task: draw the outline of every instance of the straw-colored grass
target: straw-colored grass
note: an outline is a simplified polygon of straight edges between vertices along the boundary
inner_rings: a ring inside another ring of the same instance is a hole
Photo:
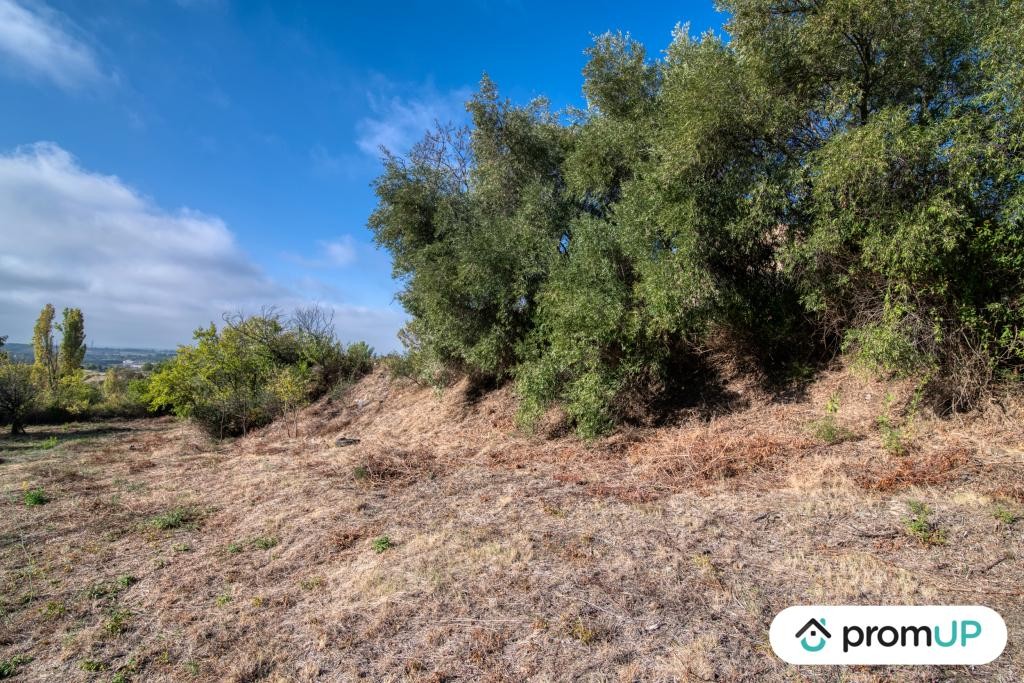
[[[27,680],[226,680],[230,681],[469,680],[833,680],[836,672],[792,669],[775,658],[767,646],[767,626],[788,605],[813,603],[986,604],[1002,613],[1010,627],[1010,647],[996,663],[972,669],[868,669],[849,672],[846,680],[1022,679],[1024,654],[1014,636],[1024,630],[1024,520],[1024,428],[1013,402],[961,419],[919,416],[905,425],[897,386],[884,386],[841,373],[829,374],[786,403],[751,392],[742,409],[684,417],[672,426],[626,429],[588,445],[553,427],[535,435],[515,431],[515,399],[507,386],[470,401],[462,385],[439,392],[375,372],[337,399],[309,407],[294,424],[269,427],[234,442],[210,443],[194,428],[167,418],[30,430],[28,437],[0,439],[0,657]],[[808,430],[832,395],[840,398],[835,420],[858,437],[828,444]],[[942,545],[922,543],[906,530],[910,500],[928,505],[928,521],[944,533]],[[885,451],[875,420],[885,405],[908,438],[902,456]],[[45,490],[46,505],[25,505],[25,491]],[[53,435],[61,445],[49,451],[35,445]],[[355,446],[335,447],[342,435],[361,439]]]

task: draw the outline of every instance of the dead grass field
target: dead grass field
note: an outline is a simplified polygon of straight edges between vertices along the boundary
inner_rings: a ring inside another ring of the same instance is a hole
[[[730,412],[697,411],[670,427],[625,430],[590,445],[562,434],[553,416],[547,435],[529,436],[514,430],[514,399],[507,388],[470,400],[463,385],[439,393],[376,372],[335,402],[324,401],[290,420],[230,443],[211,443],[193,428],[168,418],[36,428],[25,438],[0,438],[0,666],[17,680],[458,681],[1023,680],[1024,614],[1024,427],[1018,407],[994,405],[980,415],[944,420],[921,417],[906,425],[905,400],[886,400],[888,389],[844,374],[826,375],[801,396],[782,402],[739,388]],[[1003,614],[1010,631],[1008,648],[997,662],[977,668],[794,668],[774,658],[767,643],[767,626],[784,606],[809,603],[986,604]],[[931,508],[921,525],[909,525],[911,500]],[[830,395],[839,405],[828,430],[820,427]],[[889,450],[876,417],[890,415]],[[360,438],[358,445],[335,447],[339,435]]]

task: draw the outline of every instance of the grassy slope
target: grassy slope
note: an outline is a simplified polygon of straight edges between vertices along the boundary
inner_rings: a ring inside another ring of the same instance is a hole
[[[134,680],[450,680],[743,680],[836,679],[836,670],[788,668],[769,653],[766,628],[776,612],[799,603],[982,603],[1000,610],[1010,627],[1010,645],[998,662],[978,669],[847,670],[844,680],[1020,679],[1024,677],[1022,560],[1024,496],[1024,430],[1015,409],[969,422],[920,419],[902,434],[903,455],[883,451],[875,420],[885,406],[884,389],[844,376],[829,376],[786,404],[738,390],[727,415],[697,414],[671,428],[628,430],[589,446],[568,437],[529,437],[513,431],[514,401],[505,389],[469,403],[461,386],[439,394],[374,373],[338,402],[321,404],[288,421],[233,443],[212,444],[192,428],[168,419],[69,426],[52,449],[38,449],[51,431],[40,427],[23,440],[0,439],[0,658],[32,657],[18,669],[24,680],[108,680],[119,672]],[[834,392],[841,398],[837,419],[853,439],[827,446],[807,429]],[[908,500],[925,501],[946,543],[930,544],[907,529]],[[26,506],[25,488],[41,488],[50,502]],[[333,440],[342,435],[362,438],[357,446],[336,448]],[[373,543],[385,535],[395,545],[378,554]]]

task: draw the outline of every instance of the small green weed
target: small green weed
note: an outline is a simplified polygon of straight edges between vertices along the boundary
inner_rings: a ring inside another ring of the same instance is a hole
[[[125,609],[116,609],[111,611],[107,619],[103,624],[103,629],[105,633],[111,636],[116,636],[126,631],[128,623],[131,617],[131,612]]]
[[[316,576],[301,580],[300,583],[300,587],[304,590],[314,590],[323,586],[325,582],[323,577]]]
[[[95,600],[104,598],[116,595],[120,591],[120,587],[115,583],[106,581],[102,581],[93,584],[86,588],[84,592],[85,597]]]
[[[374,539],[371,544],[373,550],[379,554],[383,553],[388,550],[395,547],[395,544],[389,536],[385,535]]]
[[[370,473],[368,469],[363,465],[357,465],[353,470],[353,475],[355,479],[359,481],[363,481],[369,479]]]
[[[20,667],[32,661],[31,656],[19,655],[15,655],[7,658],[0,659],[0,679],[12,678],[16,675]]]
[[[84,671],[96,673],[105,671],[108,669],[108,665],[102,661],[87,659],[81,661],[79,664],[80,669]]]
[[[192,529],[195,528],[198,520],[198,515],[193,509],[182,507],[177,507],[149,519],[149,524],[159,530],[172,530],[182,528]]]
[[[55,448],[59,443],[58,439],[54,434],[48,438],[40,442],[38,446],[39,450],[49,450]]]
[[[190,552],[192,548],[189,543],[185,542],[180,542],[182,543],[177,543],[172,546],[172,549],[176,552]]]
[[[228,604],[232,601],[232,596],[229,594],[222,594],[217,596],[215,600],[215,604],[219,607],[224,606]]]
[[[568,635],[585,645],[589,645],[595,642],[598,637],[598,631],[586,623],[581,617],[578,617],[568,630]]]
[[[811,422],[811,429],[816,438],[830,445],[850,440],[855,436],[853,432],[838,424],[835,418],[840,406],[839,394],[837,390],[831,394],[825,405],[825,416]]]
[[[905,527],[908,533],[925,545],[941,545],[946,543],[946,533],[929,519],[932,510],[921,501],[909,501],[908,506],[912,516],[904,520]]]
[[[25,491],[23,497],[23,501],[26,506],[38,506],[46,504],[49,500],[49,499],[42,488],[33,488]]]
[[[853,439],[855,435],[852,431],[838,424],[833,415],[829,414],[822,418],[811,422],[811,428],[814,436],[827,444],[832,445]]]
[[[279,539],[274,536],[267,536],[265,537],[256,537],[252,542],[255,547],[262,550],[268,550],[278,545]]]
[[[241,553],[244,549],[243,543],[237,542],[231,542],[227,547],[228,553],[234,554]]]
[[[840,406],[839,391],[834,391],[829,397],[825,406],[826,414],[831,415],[837,414]]]
[[[64,602],[60,601],[48,601],[43,610],[43,618],[49,620],[55,620],[63,617],[66,612],[66,606]]]
[[[877,422],[881,433],[882,445],[885,450],[894,455],[901,455],[905,453],[905,448],[902,430],[892,425],[890,420],[887,415],[882,415],[877,418]]]
[[[137,583],[138,582],[138,578],[132,575],[125,574],[127,575],[122,575],[117,578],[117,583],[120,588],[125,589]]]
[[[1019,515],[1013,510],[1002,504],[997,504],[993,513],[996,519],[1001,523],[1005,525],[1011,525],[1019,519]]]

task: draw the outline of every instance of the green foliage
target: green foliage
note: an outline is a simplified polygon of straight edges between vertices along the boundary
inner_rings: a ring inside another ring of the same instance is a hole
[[[150,413],[147,397],[149,382],[148,376],[142,371],[124,368],[108,368],[104,375],[99,398],[95,397],[89,408],[91,414],[100,416],[141,417]]]
[[[817,438],[827,444],[831,445],[850,440],[856,436],[851,430],[838,424],[833,414],[827,414],[827,415],[811,423],[812,431]]]
[[[48,601],[43,610],[43,618],[49,620],[56,620],[61,618],[67,613],[67,607],[65,603],[60,601]]]
[[[372,548],[376,553],[381,554],[390,549],[395,547],[395,544],[389,536],[385,535],[376,538],[372,540],[371,545]]]
[[[103,623],[103,629],[106,634],[110,636],[115,636],[125,632],[132,615],[130,611],[125,609],[114,609],[109,613],[108,617]]]
[[[251,429],[265,425],[281,414],[293,412],[307,401],[318,397],[338,382],[355,380],[372,369],[373,350],[362,342],[344,348],[333,336],[333,320],[321,309],[299,309],[289,321],[273,310],[249,317],[229,317],[221,331],[212,325],[194,332],[195,346],[180,346],[177,355],[149,377],[145,390],[151,410],[170,409],[178,416],[193,419],[216,437],[244,434]]]
[[[86,412],[90,406],[99,403],[102,397],[99,389],[85,381],[84,370],[73,370],[59,378],[54,396],[54,405],[66,411],[73,416],[80,415]]]
[[[392,377],[416,379],[419,374],[414,355],[409,352],[404,353],[394,353],[388,354],[382,357],[380,362],[387,373]]]
[[[49,502],[49,499],[42,488],[32,488],[25,490],[23,497],[23,501],[25,505],[30,507],[43,505]]]
[[[930,520],[931,510],[927,505],[919,501],[909,501],[908,506],[911,516],[904,520],[905,527],[908,533],[925,545],[941,545],[947,542],[945,531]]]
[[[125,574],[118,577],[116,581],[118,586],[125,589],[137,583],[138,582],[138,578],[132,575]]]
[[[49,450],[54,448],[59,444],[59,440],[56,435],[52,435],[45,439],[38,444],[37,448],[40,450]]]
[[[33,377],[43,392],[50,394],[56,390],[58,375],[58,361],[56,344],[53,334],[53,322],[55,315],[55,309],[52,304],[47,303],[43,308],[34,326],[33,335],[33,351],[34,355],[33,372]]]
[[[922,394],[920,389],[914,396],[908,408],[906,416],[901,427],[896,425],[891,415],[894,398],[891,394],[887,394],[883,412],[875,419],[881,434],[882,446],[890,453],[896,455],[903,455],[906,451],[906,440],[911,434]]]
[[[265,536],[253,539],[252,543],[255,548],[262,550],[268,550],[278,545],[280,540],[275,536]]]
[[[33,370],[31,366],[13,363],[6,356],[0,359],[0,423],[9,423],[11,427],[11,434],[24,433],[24,421],[36,403],[39,395],[38,387],[33,378]]]
[[[63,377],[79,371],[86,352],[84,325],[84,317],[81,310],[77,308],[64,308],[63,313],[63,322],[56,327],[62,334],[58,355],[59,375]]]
[[[993,514],[998,521],[1003,524],[1008,526],[1017,521],[1020,517],[1017,512],[1003,504],[996,504]]]
[[[378,243],[389,250],[403,287],[400,299],[412,318],[403,336],[409,355],[396,369],[439,384],[449,371],[516,381],[522,400],[520,420],[528,426],[553,402],[561,402],[582,435],[592,436],[689,391],[684,371],[711,346],[768,371],[806,363],[820,343],[845,350],[871,372],[923,377],[930,395],[954,407],[966,405],[1001,373],[1024,365],[1024,123],[1020,2],[919,0],[793,3],[776,0],[724,0],[730,40],[678,30],[662,61],[653,61],[629,35],[607,34],[595,38],[584,73],[588,109],[555,115],[542,99],[519,107],[501,99],[486,76],[468,106],[473,124],[464,130],[440,126],[402,158],[388,151],[375,188],[379,203],[369,222]]]
[[[24,655],[15,655],[0,659],[0,679],[11,678],[17,674],[20,667],[32,661],[32,657]]]
[[[195,528],[199,519],[199,515],[194,509],[183,507],[176,507],[153,517],[149,521],[150,525],[159,530],[172,530],[180,528]]]
[[[109,667],[105,662],[89,659],[80,661],[79,668],[87,672],[96,673],[106,671]]]

